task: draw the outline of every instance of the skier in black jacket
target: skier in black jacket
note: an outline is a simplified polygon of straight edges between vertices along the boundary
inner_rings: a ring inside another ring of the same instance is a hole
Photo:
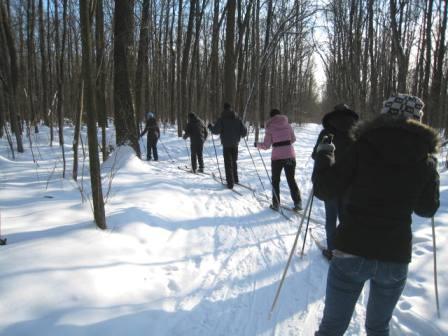
[[[220,136],[223,147],[223,152],[227,187],[232,189],[235,184],[239,183],[238,171],[237,170],[238,146],[241,137],[247,136],[247,129],[235,112],[228,103],[224,103],[224,109],[221,116],[214,125],[210,124],[208,126],[209,130],[214,134],[219,134]]]
[[[438,149],[438,137],[436,131],[421,123],[423,103],[418,97],[399,94],[385,101],[381,116],[354,129],[355,140],[344,156],[335,163],[333,144],[320,144],[317,149],[314,171],[312,177],[315,195],[324,201],[337,197],[342,198],[342,216],[340,224],[336,229],[335,248],[328,273],[324,315],[316,336],[333,335],[343,335],[349,324],[357,300],[366,281],[371,280],[365,325],[368,335],[388,335],[390,318],[405,285],[412,247],[411,216],[413,212],[422,217],[433,217],[439,206],[439,178],[435,154]]]
[[[153,113],[149,111],[146,115],[146,125],[144,130],[140,135],[141,138],[148,132],[147,139],[147,159],[148,161],[152,159],[152,153],[154,157],[154,161],[158,161],[158,157],[157,144],[158,140],[160,137],[160,130],[157,122]]]
[[[194,113],[188,113],[188,122],[186,126],[184,136],[183,134],[183,139],[190,137],[191,160],[192,170],[195,174],[197,169],[197,163],[199,163],[199,172],[204,172],[203,150],[203,146],[206,139],[208,135],[208,133],[203,121]]]
[[[351,129],[358,120],[359,119],[358,114],[345,104],[340,104],[335,106],[333,110],[325,115],[322,120],[323,129],[320,133],[317,141],[312,153],[312,158],[315,159],[317,147],[325,136],[331,136],[336,149],[334,153],[335,163],[343,156],[349,146],[353,143],[353,139],[349,133]],[[324,202],[325,206],[325,225],[327,244],[327,248],[322,251],[324,256],[328,259],[332,259],[332,251],[334,248],[334,239],[338,218],[340,219],[340,198],[335,198]]]

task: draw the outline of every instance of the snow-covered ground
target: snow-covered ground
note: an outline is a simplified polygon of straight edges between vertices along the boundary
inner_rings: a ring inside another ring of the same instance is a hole
[[[108,231],[95,229],[89,197],[88,159],[80,158],[79,184],[70,179],[72,169],[71,128],[66,128],[67,178],[62,179],[62,154],[57,142],[50,148],[48,130],[41,126],[41,133],[33,135],[33,153],[26,138],[26,152],[13,160],[5,139],[0,139],[0,200],[1,234],[9,243],[0,247],[0,335],[140,335],[171,336],[313,335],[322,314],[328,265],[309,236],[305,244],[305,256],[299,256],[303,241],[301,236],[276,307],[269,320],[269,311],[302,217],[285,211],[290,221],[269,209],[261,182],[269,190],[269,181],[258,152],[253,146],[253,134],[248,141],[250,151],[244,142],[240,143],[239,158],[240,181],[256,189],[256,194],[237,186],[240,195],[225,188],[208,175],[194,175],[178,168],[189,164],[186,144],[171,127],[163,134],[159,146],[160,162],[141,161],[126,147],[120,148],[102,165]],[[414,248],[408,283],[395,311],[392,325],[393,335],[448,335],[447,309],[448,305],[448,175],[441,166],[441,207],[435,218],[437,238],[438,273],[441,319],[437,318],[434,289],[431,224],[428,219],[414,218]],[[309,156],[321,126],[311,124],[296,127],[297,179],[305,205],[309,195],[312,163]],[[364,335],[365,307],[368,289],[366,285],[346,335]],[[323,204],[316,199],[313,204],[311,226],[315,235],[323,238]],[[209,138],[204,151],[206,169],[219,175],[212,142]],[[283,175],[281,194],[282,202],[291,205],[288,189]],[[270,172],[270,150],[261,153]],[[220,169],[223,174],[221,147],[216,139]]]

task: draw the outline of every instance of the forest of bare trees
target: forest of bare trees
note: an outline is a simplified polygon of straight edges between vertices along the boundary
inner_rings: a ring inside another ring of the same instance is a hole
[[[219,115],[224,100],[231,103],[242,118],[256,126],[262,126],[271,107],[276,107],[287,113],[292,122],[320,121],[321,115],[337,103],[344,102],[352,106],[365,119],[377,114],[383,100],[396,91],[420,96],[426,104],[424,121],[442,131],[448,126],[448,63],[446,55],[447,0],[441,0],[226,0],[1,0],[0,5],[0,136],[7,137],[12,151],[23,152],[23,141],[31,141],[31,134],[44,124],[51,129],[51,143],[57,138],[65,162],[63,126],[70,122],[76,125],[73,147],[77,151],[80,124],[88,125],[89,145],[91,175],[99,174],[99,147],[104,161],[108,155],[105,137],[107,127],[113,123],[116,131],[116,144],[130,144],[139,156],[138,133],[145,112],[153,110],[160,121],[177,125],[180,137],[188,112],[195,112],[204,120],[213,120]],[[100,192],[99,180],[92,177],[92,188]],[[99,227],[104,219],[98,216]],[[73,179],[78,175],[74,168]]]

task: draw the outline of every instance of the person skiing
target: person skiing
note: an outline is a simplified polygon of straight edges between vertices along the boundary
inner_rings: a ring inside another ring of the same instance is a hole
[[[227,188],[232,189],[234,185],[239,183],[238,171],[237,169],[238,149],[238,145],[241,138],[247,136],[247,129],[229,103],[224,103],[224,108],[220,118],[216,122],[214,125],[210,124],[208,126],[209,130],[214,134],[219,134],[223,148],[223,151]]]
[[[158,157],[157,144],[158,140],[160,137],[160,130],[157,121],[156,121],[154,113],[150,112],[146,112],[146,125],[144,131],[140,135],[142,138],[147,132],[147,159],[148,161],[152,159],[152,153],[154,158],[154,161],[158,161]]]
[[[204,172],[203,150],[203,146],[206,139],[208,135],[208,133],[203,121],[194,113],[188,113],[188,122],[184,131],[183,139],[185,140],[190,136],[191,164],[192,170],[195,174],[197,169],[197,165],[199,162],[199,172]]]
[[[325,136],[331,137],[336,149],[334,153],[335,162],[342,157],[353,140],[349,133],[350,129],[355,125],[359,118],[358,114],[351,109],[347,104],[337,104],[333,110],[325,115],[322,120],[323,129],[320,133],[312,153],[312,158],[315,159],[317,147]],[[338,218],[338,216],[340,221],[340,215],[341,199],[335,198],[324,202],[325,210],[325,226],[327,246],[322,252],[325,257],[330,260],[332,257],[332,251],[334,248],[334,242],[333,244]]]
[[[405,94],[396,94],[385,101],[380,116],[371,121],[354,127],[354,142],[347,150],[346,154],[335,162],[333,144],[322,143],[317,147],[312,178],[315,196],[322,200],[342,199],[342,217],[335,236],[333,254],[328,271],[324,313],[316,336],[343,335],[349,324],[357,301],[365,282],[370,279],[370,287],[365,326],[368,335],[389,335],[389,324],[394,309],[405,286],[412,249],[412,213],[428,218],[434,216],[439,206],[439,178],[435,155],[438,150],[439,140],[435,130],[421,123],[424,103],[417,97]]]
[[[270,118],[266,123],[264,141],[254,144],[258,149],[268,150],[272,145],[271,162],[272,188],[272,203],[271,208],[275,210],[279,210],[280,200],[280,178],[282,170],[284,169],[292,200],[294,205],[293,209],[296,211],[302,210],[302,205],[300,191],[295,180],[295,169],[296,165],[295,154],[293,144],[296,140],[294,132],[288,121],[287,116],[282,114],[277,108],[270,111]]]

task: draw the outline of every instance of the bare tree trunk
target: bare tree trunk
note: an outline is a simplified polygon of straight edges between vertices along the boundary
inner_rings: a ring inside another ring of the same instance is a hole
[[[40,44],[41,66],[41,73],[42,93],[41,116],[42,114],[45,124],[45,125],[49,126],[48,113],[48,95],[47,80],[48,82],[47,75],[47,63],[45,41],[45,29],[43,13],[43,0],[39,0],[38,6],[39,26],[39,40]]]
[[[73,167],[72,176],[75,181],[77,181],[78,171],[78,154],[80,134],[82,117],[84,102],[84,82],[85,81],[81,80],[81,87],[79,99],[80,101],[80,105],[76,115],[74,135],[72,149],[73,147]]]
[[[430,111],[433,116],[432,118],[432,125],[436,127],[442,127],[442,111],[441,106],[442,83],[443,73],[444,59],[446,51],[446,46],[445,41],[447,25],[447,1],[443,1],[444,3],[444,7],[440,25],[438,33],[437,46],[435,51],[434,68],[431,87],[429,99],[431,103],[430,107],[431,109]]]
[[[51,48],[52,43],[51,40],[51,36],[50,13],[50,0],[47,0],[47,37],[46,35],[47,41],[48,62],[49,82],[49,91],[53,101],[55,96],[56,98],[58,92],[54,93],[52,69],[52,61],[51,57],[52,53]],[[50,135],[50,146],[53,146],[54,137],[53,120],[53,106],[50,106],[48,113],[49,117]]]
[[[148,75],[149,70],[148,67],[148,59],[149,37],[149,10],[150,0],[143,0],[142,9],[142,17],[141,22],[139,44],[137,64],[135,79],[135,99],[136,117],[137,121],[142,120],[144,113],[144,101],[145,95],[144,88],[146,87],[145,83],[149,80]]]
[[[224,68],[224,101],[234,106],[235,94],[235,37],[235,20],[236,4],[236,0],[227,0],[227,21],[226,30],[225,45]]]
[[[187,77],[188,73],[191,44],[193,32],[194,19],[196,14],[197,0],[190,0],[190,10],[185,41],[182,55],[181,78],[181,100],[182,112],[180,115],[180,119],[178,119],[178,125],[179,123],[182,127],[182,123],[186,116],[190,111],[190,97],[188,96],[187,83]]]
[[[260,69],[259,92],[259,115],[258,119],[261,127],[264,127],[264,123],[267,112],[266,109],[266,94],[265,89],[267,84],[267,71],[268,71],[267,67],[263,67]],[[270,43],[271,29],[272,18],[273,12],[273,4],[272,0],[268,0],[267,7],[266,28],[264,42],[263,51],[262,55],[266,55],[268,47]]]
[[[1,27],[1,32],[8,48],[9,66],[8,77],[9,95],[11,128],[15,135],[17,144],[17,152],[23,153],[24,151],[21,132],[20,131],[20,127],[18,122],[17,107],[17,93],[18,77],[17,56],[13,36],[11,32],[11,27],[8,14],[4,4],[0,3]]]
[[[129,77],[129,69],[128,62],[130,49],[133,39],[133,1],[115,1],[114,32],[114,95],[115,115],[116,141],[117,145],[129,144],[133,147],[138,157],[141,157],[139,145],[131,93],[130,89],[131,85]]]
[[[396,0],[390,0],[390,10],[391,26],[393,42],[396,54],[398,69],[398,79],[397,88],[399,92],[407,92],[407,87],[406,78],[407,74],[408,62],[401,43],[401,38],[397,23],[396,16],[398,12],[396,2]]]
[[[426,57],[423,83],[422,92],[422,98],[426,105],[426,109],[428,110],[432,107],[431,103],[428,99],[429,95],[429,84],[431,68],[431,63],[432,41],[432,32],[433,0],[429,0],[427,4],[426,23],[427,23],[426,28]],[[427,113],[424,117],[429,122],[430,117]]]
[[[108,156],[108,152],[106,140],[107,114],[106,113],[106,99],[105,95],[106,87],[106,65],[105,48],[104,25],[103,0],[96,0],[96,17],[95,21],[96,27],[95,31],[96,37],[96,61],[97,69],[96,92],[96,105],[98,113],[98,123],[102,131],[102,151],[103,161],[107,160]]]
[[[57,106],[58,124],[58,128],[59,143],[61,148],[63,161],[63,171],[62,175],[65,179],[66,163],[64,141],[64,112],[63,108],[64,98],[64,56],[65,50],[66,28],[67,4],[67,0],[63,0],[63,16],[62,20],[63,24],[62,33],[62,39],[60,47],[59,44],[59,28],[58,1],[56,0],[54,1],[55,11],[55,34],[56,32],[55,43],[56,53],[58,62],[57,67],[57,88],[58,93]]]
[[[211,50],[210,59],[211,64],[210,79],[210,99],[209,97],[210,105],[210,111],[208,116],[209,120],[215,119],[220,106],[219,93],[219,82],[218,80],[219,66],[219,4],[220,0],[214,0],[213,18],[212,31]]]
[[[35,62],[35,57],[34,53],[35,49],[34,44],[34,37],[35,15],[35,5],[34,0],[28,0],[27,3],[27,53],[27,69],[28,67],[27,76],[27,83],[29,103],[29,111],[30,109],[29,118],[29,127],[34,126],[36,131],[38,132],[37,123],[36,112],[34,107],[35,105],[35,89],[33,83],[34,78]]]
[[[182,37],[183,32],[182,28],[183,20],[183,0],[179,0],[178,7],[177,35],[176,43],[176,47],[177,57],[176,62],[177,66],[176,87],[177,88],[176,92],[177,103],[176,108],[177,130],[179,138],[182,134],[183,127],[182,126],[182,112],[183,104],[182,106],[181,83],[181,71],[178,70],[182,67],[181,63],[181,59]]]
[[[101,229],[107,229],[105,215],[104,202],[102,190],[100,166],[98,152],[98,146],[96,120],[95,106],[94,86],[92,78],[92,52],[91,54],[92,46],[90,10],[91,4],[89,0],[80,0],[81,35],[82,37],[82,67],[83,79],[85,87],[85,92],[87,116],[89,151],[89,160],[91,180],[91,184],[94,212],[94,217],[96,225]]]

